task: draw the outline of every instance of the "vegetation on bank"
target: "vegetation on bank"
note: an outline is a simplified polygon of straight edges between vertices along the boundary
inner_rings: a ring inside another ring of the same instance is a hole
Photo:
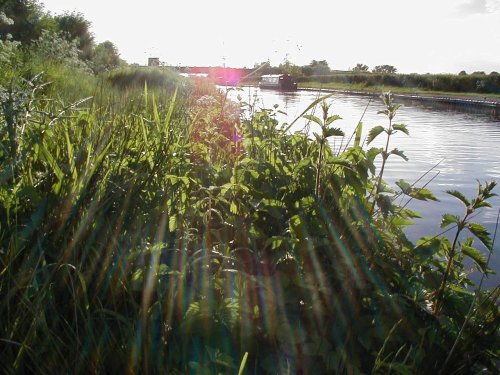
[[[500,75],[471,74],[469,75],[435,74],[362,73],[344,72],[331,72],[324,75],[301,75],[295,76],[299,88],[316,88],[379,93],[385,91],[404,94],[439,94],[484,97],[495,99],[500,99]],[[259,84],[259,75],[242,80],[242,84]],[[280,72],[279,68],[274,72]]]
[[[63,42],[53,36],[42,36],[39,44],[0,37],[0,344],[3,373],[257,374],[432,374],[496,374],[500,345],[499,287],[484,289],[469,278],[470,264],[487,278],[489,257],[480,252],[479,245],[491,252],[494,240],[483,226],[473,220],[477,212],[488,208],[496,182],[479,182],[477,195],[469,198],[454,190],[448,192],[464,210],[461,217],[443,213],[442,228],[447,233],[410,242],[404,229],[421,215],[406,208],[409,199],[435,200],[429,190],[401,179],[393,187],[384,182],[384,172],[395,157],[407,158],[394,144],[394,133],[410,134],[411,126],[398,123],[398,106],[387,93],[382,96],[381,125],[359,123],[353,135],[335,126],[338,117],[326,96],[312,103],[300,118],[317,124],[320,132],[310,134],[307,127],[295,133],[275,119],[280,107],[260,108],[254,102],[233,102],[209,83],[185,80],[169,70],[130,69],[109,71],[90,69],[79,49],[59,60],[48,52]],[[374,140],[382,138],[384,147],[373,147]]]
[[[328,90],[358,93],[372,94],[378,96],[380,92],[384,92],[389,91],[394,94],[409,95],[432,96],[439,96],[474,99],[483,100],[500,101],[500,94],[494,94],[467,92],[436,91],[434,90],[425,90],[413,87],[399,87],[380,85],[372,86],[368,86],[361,84],[329,83],[323,83],[316,81],[307,81],[298,83],[299,89],[309,89]]]
[[[477,240],[491,250],[493,243],[482,225],[471,221],[476,211],[488,205],[495,183],[480,184],[477,197],[468,198],[450,190],[464,208],[464,217],[443,215],[443,224],[457,234],[453,241],[441,236],[410,243],[403,230],[418,214],[396,204],[395,198],[434,199],[431,192],[402,181],[392,188],[383,183],[383,168],[375,169],[374,158],[381,157],[385,166],[391,157],[405,157],[389,143],[393,132],[409,133],[406,126],[395,123],[397,106],[385,95],[387,127],[373,127],[368,133],[361,122],[350,143],[333,150],[326,139],[349,136],[332,126],[337,118],[324,101],[322,116],[307,115],[307,119],[318,123],[323,131],[312,142],[305,132],[290,134],[274,118],[273,110],[261,110],[242,102],[244,114],[220,92],[139,90],[117,91],[108,86],[107,94],[70,104],[38,93],[42,83],[31,82],[25,94],[19,91],[2,99],[1,209],[0,334],[2,361],[7,372],[58,373],[62,372],[163,373],[236,373],[244,354],[248,357],[241,373],[387,373],[432,373],[496,371],[494,361],[498,354],[498,288],[483,291],[468,278],[463,260],[472,259],[481,272],[488,273],[487,260],[473,245]],[[365,134],[369,143],[377,137],[387,137],[385,149],[361,147]],[[15,112],[9,97],[23,98]],[[457,236],[469,230],[468,239]]]
[[[433,74],[393,74],[357,73],[336,73],[330,75],[310,77],[303,77],[298,79],[299,86],[306,87],[343,88],[352,90],[369,91],[375,92],[381,89],[390,90],[394,92],[407,93],[423,92],[424,93],[451,93],[487,96],[500,98],[500,75],[473,74],[469,75]]]
[[[296,78],[299,87],[320,88],[374,92],[388,91],[402,93],[436,93],[477,95],[495,97],[500,98],[500,74],[496,72],[487,73],[481,72],[475,72],[468,74],[464,71],[454,74],[400,74],[395,67],[388,65],[375,66],[370,73],[367,65],[359,64],[349,71],[341,71],[331,70],[326,61],[319,61],[314,60],[307,66],[297,66],[287,61],[278,66],[272,67],[267,63],[255,64],[254,69],[247,69],[247,76],[241,83],[246,84],[258,84],[260,74],[276,74],[285,72],[291,74]]]

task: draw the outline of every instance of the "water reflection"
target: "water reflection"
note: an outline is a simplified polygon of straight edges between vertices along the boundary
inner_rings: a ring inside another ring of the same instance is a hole
[[[428,100],[424,101],[407,98],[402,96],[397,98],[397,100],[406,105],[416,107],[442,112],[449,112],[483,116],[489,117],[492,121],[500,121],[500,107],[497,105],[490,105],[486,104],[482,106],[475,105],[471,102],[457,103],[442,101],[432,101]],[[484,101],[488,103],[488,99],[485,96]]]
[[[405,100],[394,121],[407,125],[410,131],[410,137],[400,133],[391,138],[391,147],[403,150],[409,161],[393,156],[389,159],[384,177],[391,184],[400,179],[404,179],[412,183],[431,170],[418,185],[428,184],[427,188],[431,189],[440,202],[424,202],[412,201],[408,207],[425,215],[425,220],[417,220],[417,224],[408,229],[407,233],[412,241],[424,236],[440,233],[439,225],[443,213],[463,215],[463,207],[459,201],[445,193],[446,190],[455,189],[472,198],[477,194],[477,180],[482,182],[494,179],[500,183],[500,121],[487,113],[472,113],[450,106],[444,111],[433,105]],[[335,123],[345,131],[346,139],[342,141],[338,139],[331,143],[331,147],[339,147],[340,142],[346,142],[355,129],[359,121],[363,120],[363,134],[365,138],[370,128],[379,125],[387,126],[386,118],[376,113],[382,108],[380,99],[363,96],[336,94],[329,99],[333,102],[331,112],[339,115],[343,118]],[[235,99],[237,94],[243,97],[251,98],[261,108],[271,108],[276,104],[286,115],[278,113],[277,117],[280,122],[291,123],[316,99],[325,93],[309,91],[283,92],[247,87],[229,94]],[[500,197],[495,197],[490,200],[493,208],[483,210],[474,220],[484,225],[490,232],[494,234],[497,215],[500,205]],[[496,240],[491,267],[500,273],[500,241]],[[304,119],[299,119],[290,131],[302,130],[308,125],[311,132],[318,131],[315,124],[310,124]],[[500,275],[494,275],[489,278],[487,285],[494,286],[500,282]],[[383,139],[379,138],[371,146],[380,147],[384,146]],[[500,186],[495,192],[500,195]]]

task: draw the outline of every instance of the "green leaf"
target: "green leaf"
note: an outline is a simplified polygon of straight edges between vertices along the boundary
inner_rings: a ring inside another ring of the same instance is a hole
[[[432,238],[424,237],[417,242],[417,247],[413,251],[415,255],[422,259],[430,258],[438,252],[441,246],[441,239],[437,237]]]
[[[30,202],[33,206],[37,206],[42,200],[42,196],[40,194],[37,189],[36,189],[32,186],[26,186],[19,189],[21,190],[16,191],[16,195],[21,201],[26,202],[26,201]]]
[[[385,216],[394,211],[395,206],[393,205],[391,200],[389,196],[380,194],[377,198],[376,197],[377,203],[383,215]]]
[[[171,215],[169,219],[169,230],[170,232],[174,232],[177,228],[177,217],[175,215]]]
[[[471,205],[470,204],[469,200],[460,192],[455,190],[447,190],[446,193],[453,196],[461,201],[467,206]]]
[[[470,231],[486,246],[488,250],[492,250],[492,241],[490,237],[490,233],[487,231],[485,227],[479,224],[475,223],[469,223],[467,226]]]
[[[408,159],[404,153],[404,152],[399,150],[396,148],[394,149],[389,153],[391,154],[399,156],[405,160],[406,161],[408,161]]]
[[[319,125],[321,125],[321,121],[317,116],[311,115],[304,115],[303,117],[318,124]]]
[[[402,132],[406,134],[407,135],[409,135],[409,132],[406,126],[407,125],[401,124],[394,124],[393,127],[394,130],[397,130]]]
[[[478,201],[474,200],[473,203],[473,208],[476,209],[483,207],[487,207],[490,208],[492,207],[490,203],[485,201],[479,200]]]
[[[487,272],[487,261],[485,257],[475,248],[471,246],[468,246],[463,244],[462,247],[462,253],[464,254],[473,260],[481,270],[485,273]]]
[[[178,87],[176,87],[174,92],[171,98],[167,114],[165,117],[164,122],[165,132],[167,135],[170,128],[170,124],[173,112],[175,108],[176,101],[178,89]]]
[[[57,163],[56,159],[45,146],[45,144],[41,143],[39,143],[40,151],[43,155],[43,159],[47,162],[52,169],[58,180],[62,180],[64,177],[64,173]]]
[[[324,132],[324,136],[325,138],[333,136],[344,136],[344,132],[339,128],[329,128]]]
[[[248,356],[248,352],[245,352],[245,353],[242,360],[239,368],[238,375],[243,375],[244,370],[247,360]]]
[[[408,209],[402,209],[400,213],[406,217],[411,218],[422,218],[423,216],[419,213],[415,211]]]
[[[453,223],[458,224],[460,220],[461,219],[457,216],[449,214],[444,214],[442,217],[442,219],[440,227],[443,228],[444,228]]]
[[[380,134],[385,130],[383,127],[384,126],[376,126],[370,130],[367,140],[367,144],[369,144]]]
[[[258,171],[253,169],[248,169],[250,170],[246,170],[246,174],[247,173],[254,179],[258,179],[259,177],[259,173]]]
[[[238,207],[234,201],[231,201],[230,208],[230,212],[234,214],[238,214]]]
[[[360,121],[357,126],[356,131],[355,139],[354,142],[354,146],[357,147],[360,145],[361,138],[362,134],[363,123]]]
[[[285,240],[285,237],[279,236],[273,236],[266,241],[266,246],[270,246],[272,250],[278,249],[282,245]]]
[[[495,187],[497,184],[497,182],[493,180],[494,181],[488,182],[486,182],[486,186],[483,188],[482,184],[478,181],[478,185],[479,195],[482,195],[484,199],[487,199],[498,195],[496,194],[491,192]]]
[[[395,226],[407,226],[416,224],[413,221],[402,215],[400,216],[394,216],[391,220],[392,224]]]
[[[301,114],[284,129],[283,128],[283,133],[287,133],[292,127],[302,116],[319,103],[334,95],[336,93],[330,93],[313,101]]]
[[[367,156],[369,160],[374,161],[375,157],[383,152],[383,149],[381,148],[370,148],[368,151]]]
[[[423,188],[415,188],[410,185],[407,181],[401,179],[401,180],[397,181],[396,184],[401,189],[403,193],[416,199],[424,201],[428,200],[432,200],[437,201],[437,199],[431,191],[427,189]]]
[[[333,115],[329,117],[328,117],[325,123],[325,125],[328,125],[337,120],[341,119],[343,118],[338,115]]]
[[[216,358],[212,361],[215,363],[224,367],[229,368],[231,369],[235,367],[233,360],[231,356],[225,353],[217,353]]]
[[[408,195],[412,192],[412,188],[410,184],[406,181],[402,179],[394,183],[401,189],[404,194]]]
[[[417,188],[419,189],[415,189],[411,192],[410,196],[418,200],[426,201],[429,200],[438,201],[438,200],[432,192],[428,189],[422,188]]]
[[[351,163],[349,161],[339,157],[330,157],[329,159],[328,157],[327,164],[330,165],[339,165],[345,167],[351,167]]]

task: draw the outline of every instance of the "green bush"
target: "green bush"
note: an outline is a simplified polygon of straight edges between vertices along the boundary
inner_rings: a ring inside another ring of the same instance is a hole
[[[404,87],[426,90],[452,92],[500,94],[500,76],[495,74],[491,75],[478,74],[462,75],[440,74],[393,74],[371,73],[333,73],[333,74],[318,76],[298,77],[297,82],[307,82],[336,83],[362,85],[367,87],[374,86]]]
[[[180,86],[184,79],[177,73],[167,68],[126,68],[118,70],[109,73],[108,78],[112,85],[121,89],[134,88],[144,88],[145,84],[151,88],[161,88],[172,92],[175,87]]]

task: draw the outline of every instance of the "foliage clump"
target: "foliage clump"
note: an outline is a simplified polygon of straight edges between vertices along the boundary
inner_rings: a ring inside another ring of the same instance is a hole
[[[466,207],[464,217],[443,216],[443,227],[456,226],[457,236],[451,241],[443,236],[422,239],[414,244],[406,238],[404,228],[420,215],[395,202],[395,197],[435,199],[431,192],[401,180],[393,190],[383,180],[383,168],[376,169],[378,157],[386,169],[391,156],[406,157],[389,143],[394,132],[410,133],[406,125],[396,123],[398,107],[389,94],[383,96],[388,127],[374,127],[368,131],[368,142],[384,135],[386,148],[362,147],[363,123],[359,123],[351,142],[335,148],[326,140],[345,136],[341,129],[332,127],[337,117],[326,97],[314,102],[321,105],[323,116],[304,115],[322,129],[312,140],[307,132],[291,133],[275,119],[278,109],[260,109],[253,103],[231,103],[223,93],[158,89],[148,82],[146,89],[125,92],[108,88],[109,100],[102,95],[67,104],[48,97],[41,76],[1,96],[0,271],[0,352],[7,371],[49,373],[77,372],[146,373],[289,373],[455,373],[495,372],[495,360],[498,356],[498,288],[484,291],[468,278],[463,262],[470,258],[485,275],[490,271],[487,260],[473,244],[476,238],[491,251],[489,232],[473,220],[475,211],[486,208],[496,183],[479,184],[477,197],[472,199],[450,190]],[[471,237],[462,240],[461,231],[469,230]]]

